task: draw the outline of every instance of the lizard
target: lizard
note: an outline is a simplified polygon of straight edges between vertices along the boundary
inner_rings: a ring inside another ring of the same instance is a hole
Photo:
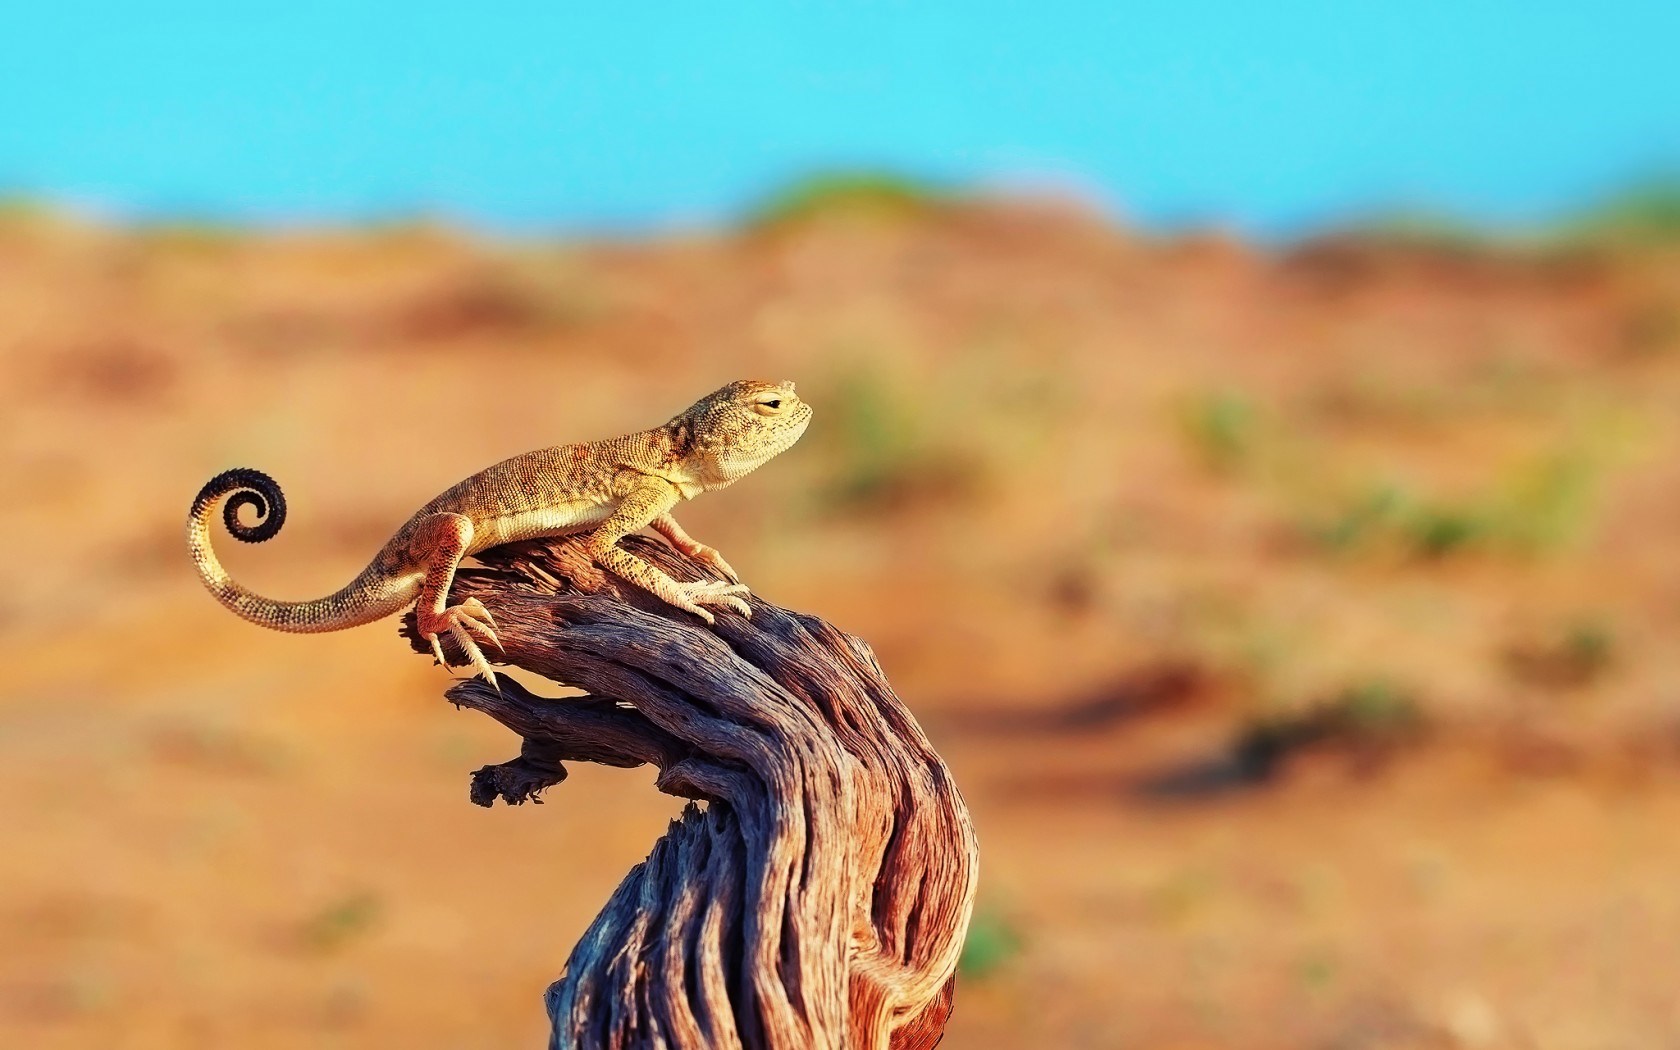
[[[700,493],[728,486],[795,444],[808,426],[813,410],[795,394],[794,383],[745,380],[726,384],[659,427],[615,438],[549,447],[506,459],[461,481],[418,509],[350,583],[328,596],[299,602],[267,598],[237,583],[220,564],[210,540],[210,513],[222,500],[224,525],[235,540],[258,544],[278,534],[286,519],[286,501],[279,486],[268,474],[249,468],[228,469],[206,482],[192,502],[187,525],[188,550],[203,584],[222,605],[251,623],[288,633],[321,633],[368,624],[415,605],[417,628],[442,666],[448,668],[439,639],[445,631],[455,639],[470,666],[494,686],[498,682],[479,642],[500,646],[493,614],[476,598],[448,606],[448,593],[461,560],[494,546],[531,539],[586,534],[582,545],[594,564],[713,625],[712,606],[751,616],[738,575],[717,550],[690,538],[671,512]],[[650,526],[681,552],[729,579],[681,583],[617,544],[619,540]],[[254,525],[240,520],[247,506],[256,514]]]

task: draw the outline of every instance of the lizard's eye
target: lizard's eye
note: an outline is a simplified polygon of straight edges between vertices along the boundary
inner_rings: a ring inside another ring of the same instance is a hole
[[[779,399],[771,399],[760,402],[763,406],[773,410],[778,410],[781,406],[783,402]]]

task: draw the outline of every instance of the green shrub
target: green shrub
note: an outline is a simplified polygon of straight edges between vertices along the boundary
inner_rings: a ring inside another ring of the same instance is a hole
[[[1564,223],[1564,234],[1570,239],[1595,243],[1630,244],[1665,244],[1680,241],[1680,171],[1655,175],[1616,192]]]
[[[1486,541],[1493,529],[1485,513],[1473,507],[1448,504],[1418,506],[1401,519],[1402,533],[1408,548],[1413,554],[1431,559],[1444,557]]]
[[[383,901],[373,892],[362,891],[348,894],[330,903],[304,922],[302,930],[302,941],[308,948],[323,952],[333,951],[372,931],[383,917]]]
[[[971,978],[981,978],[994,973],[1008,964],[1018,955],[1022,947],[1021,938],[1013,925],[995,912],[977,909],[970,923],[958,965],[958,975]]]
[[[798,179],[772,193],[747,215],[747,226],[760,228],[795,224],[819,218],[899,219],[923,214],[950,198],[947,191],[928,182],[904,175],[879,171],[837,171],[815,174]]]
[[[1504,653],[1506,667],[1514,677],[1530,684],[1549,688],[1568,689],[1583,687],[1601,679],[1613,666],[1618,656],[1618,645],[1613,627],[1603,621],[1591,618],[1575,619],[1553,635],[1512,644]]]
[[[1570,451],[1543,457],[1518,469],[1503,486],[1488,492],[1455,498],[1420,498],[1390,483],[1373,485],[1336,499],[1328,512],[1305,518],[1298,526],[1298,532],[1317,547],[1335,553],[1387,548],[1423,560],[1438,560],[1480,549],[1528,556],[1554,550],[1575,540],[1586,527],[1591,514],[1597,469],[1585,455]]]
[[[1242,395],[1231,391],[1214,391],[1200,394],[1190,399],[1180,411],[1181,431],[1191,450],[1201,464],[1215,473],[1232,474],[1250,465],[1253,461],[1258,430],[1258,414],[1252,402]]]
[[[1263,781],[1271,777],[1295,753],[1314,748],[1342,748],[1363,755],[1385,755],[1415,741],[1427,726],[1423,711],[1412,692],[1385,677],[1377,677],[1351,683],[1328,697],[1296,711],[1255,719],[1241,726],[1231,744],[1229,757],[1236,775],[1247,781]]]
[[[834,460],[834,473],[820,493],[826,504],[843,508],[881,510],[921,503],[960,503],[973,498],[985,484],[985,468],[981,454],[975,446],[952,444],[935,406],[893,384],[882,371],[862,366],[843,374],[832,393],[823,398],[827,415],[822,437]]]

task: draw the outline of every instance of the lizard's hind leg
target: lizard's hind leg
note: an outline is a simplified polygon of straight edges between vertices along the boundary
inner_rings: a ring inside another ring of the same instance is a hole
[[[424,567],[425,577],[416,606],[416,621],[419,632],[431,645],[438,662],[448,668],[438,636],[446,629],[456,641],[471,666],[492,685],[497,685],[496,675],[478,645],[479,638],[501,649],[491,615],[478,599],[472,598],[463,603],[446,607],[447,596],[460,561],[471,545],[474,531],[471,519],[459,514],[441,513],[423,519],[417,526],[409,544],[413,563]]]

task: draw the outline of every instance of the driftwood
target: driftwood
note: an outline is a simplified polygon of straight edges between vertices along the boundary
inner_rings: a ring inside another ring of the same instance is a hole
[[[657,766],[659,790],[694,801],[623,882],[573,951],[546,997],[554,1047],[930,1048],[938,1043],[952,1006],[956,965],[971,912],[977,867],[973,826],[948,770],[890,687],[867,646],[824,622],[751,598],[752,619],[719,610],[715,628],[603,576],[567,541],[546,541],[490,550],[458,575],[450,601],[479,597],[497,619],[505,663],[589,692],[585,697],[541,699],[503,675],[500,693],[476,679],[457,683],[447,694],[452,702],[484,712],[524,738],[519,757],[475,772],[470,797],[479,805],[532,801],[565,778],[564,761]],[[624,542],[678,579],[700,579],[705,573],[670,548],[643,537]],[[414,642],[412,614],[403,631]]]

